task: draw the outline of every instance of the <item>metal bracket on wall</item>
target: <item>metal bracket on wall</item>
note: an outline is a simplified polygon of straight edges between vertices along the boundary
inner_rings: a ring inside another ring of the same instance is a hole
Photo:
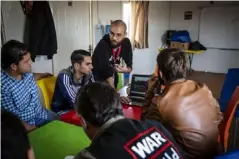
[[[2,45],[1,43],[2,46],[6,41],[5,30],[3,17],[2,10],[1,8],[1,41]]]
[[[91,54],[93,53],[93,49],[91,45],[89,45],[89,49],[88,49]]]

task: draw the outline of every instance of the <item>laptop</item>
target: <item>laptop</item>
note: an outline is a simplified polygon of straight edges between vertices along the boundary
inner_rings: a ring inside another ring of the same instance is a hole
[[[145,95],[147,90],[147,83],[150,77],[150,75],[145,75],[133,74],[132,77],[130,88],[129,97],[131,100],[130,105],[143,106],[143,103],[145,99]]]

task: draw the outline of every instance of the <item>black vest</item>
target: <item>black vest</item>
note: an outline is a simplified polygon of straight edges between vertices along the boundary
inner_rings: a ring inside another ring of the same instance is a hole
[[[91,145],[86,149],[87,153],[82,153],[92,157],[89,158],[104,159],[130,159],[134,158],[138,159],[145,158],[154,158],[163,159],[163,158],[167,159],[174,158],[183,159],[182,152],[175,142],[170,133],[159,123],[152,121],[144,121],[146,122],[129,119],[122,118],[124,119],[118,119],[112,122],[106,126],[104,125],[99,134],[93,140]]]

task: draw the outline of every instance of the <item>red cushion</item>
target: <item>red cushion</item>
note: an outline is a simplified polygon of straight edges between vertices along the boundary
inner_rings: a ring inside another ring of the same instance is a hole
[[[122,104],[123,108],[123,113],[126,118],[130,118],[138,120],[140,120],[142,111],[142,107],[130,105],[124,104]]]
[[[142,111],[142,108],[137,106],[128,105],[126,104],[122,104],[123,108],[123,113],[126,118],[130,118],[138,120],[140,120],[141,115]],[[71,111],[66,113],[60,116],[62,117],[60,117],[61,121],[62,121],[72,124],[81,126],[80,118],[77,114],[75,110],[73,110]]]
[[[68,123],[81,126],[80,118],[77,114],[75,110],[73,110],[71,111],[66,113],[62,115],[61,114],[60,120],[65,122]]]

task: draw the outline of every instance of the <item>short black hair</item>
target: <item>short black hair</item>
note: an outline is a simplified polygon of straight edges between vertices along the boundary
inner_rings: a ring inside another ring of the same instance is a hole
[[[23,56],[24,56],[28,53],[26,45],[16,40],[10,40],[3,45],[1,49],[1,60],[2,58],[1,68],[5,70],[6,69],[10,68],[11,65],[14,64],[18,65],[19,63],[23,58]]]
[[[28,157],[28,152],[31,148],[29,140],[27,134],[27,132],[24,126],[18,118],[18,117],[11,113],[7,111],[2,109],[1,112],[1,146],[2,144],[1,153],[1,157],[5,159],[27,159]]]
[[[109,84],[105,83],[95,82],[96,83],[91,83],[81,88],[80,89],[77,94],[76,100],[75,107],[78,113],[82,116],[83,116],[86,121],[95,126],[100,127],[106,122],[113,117],[117,116],[118,115],[123,115],[122,108],[119,97],[117,93]]]
[[[116,20],[112,22],[111,21],[111,25],[117,25],[115,26],[122,25],[124,28],[126,33],[127,29],[127,26],[125,22],[121,20]]]
[[[171,82],[178,79],[185,78],[186,78],[186,76],[188,68],[187,59],[184,52],[182,50],[174,48],[167,48],[169,49],[165,49],[160,52],[157,58],[157,62],[159,70],[161,71],[164,77],[167,82]]]
[[[71,55],[71,62],[73,66],[75,63],[77,63],[81,64],[84,60],[84,56],[91,56],[90,52],[89,52],[85,50],[80,50],[82,49],[73,51],[73,53]]]

